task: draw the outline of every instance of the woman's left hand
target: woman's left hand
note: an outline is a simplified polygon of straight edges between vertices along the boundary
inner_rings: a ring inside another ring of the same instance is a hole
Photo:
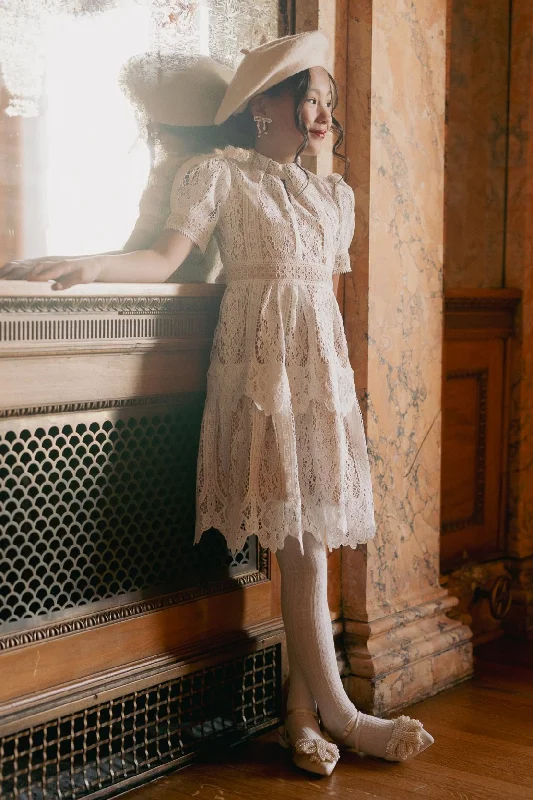
[[[0,278],[6,280],[13,279],[42,282],[55,281],[51,288],[55,290],[67,289],[77,284],[88,283],[97,281],[101,274],[103,267],[102,258],[98,256],[91,256],[87,257],[67,258],[54,258],[36,259],[19,262],[11,262],[2,267]]]

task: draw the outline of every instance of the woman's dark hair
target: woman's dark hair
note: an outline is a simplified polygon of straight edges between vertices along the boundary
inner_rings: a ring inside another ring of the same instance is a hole
[[[295,156],[295,162],[308,145],[309,141],[308,132],[301,118],[301,112],[311,84],[311,71],[307,69],[293,75],[262,93],[268,96],[278,97],[288,92],[294,96],[294,117],[296,126],[304,138]],[[242,113],[234,116],[221,126],[224,130],[226,137],[230,144],[241,147],[250,148],[255,145],[256,129],[249,106]],[[344,176],[349,163],[347,157],[338,152],[344,140],[344,131],[342,126],[332,113],[332,127],[337,136],[333,149],[333,154],[344,162]],[[333,77],[328,72],[332,94],[332,112],[334,111],[338,104],[338,87]]]
[[[223,148],[229,144],[222,126],[205,126],[183,127],[174,126],[162,123],[158,123],[152,125],[149,131],[150,136],[153,140],[157,139],[160,133],[166,133],[176,136],[186,145],[190,143],[192,152],[208,152],[216,148]]]

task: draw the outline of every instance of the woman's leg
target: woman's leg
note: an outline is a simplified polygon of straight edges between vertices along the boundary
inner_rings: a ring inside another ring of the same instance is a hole
[[[283,549],[276,551],[282,578],[281,596],[283,617],[287,637],[308,687],[317,703],[323,724],[333,738],[367,753],[382,757],[393,757],[401,753],[411,755],[433,742],[424,730],[425,738],[419,734],[418,726],[398,723],[393,738],[394,720],[384,720],[358,712],[344,690],[337,664],[327,597],[327,560],[325,548],[309,533],[304,533],[304,555],[301,554],[298,541],[293,537],[286,537]],[[398,737],[406,745],[406,738],[410,740],[410,746],[391,749],[391,745]]]
[[[287,635],[286,639],[289,667],[289,689],[286,708],[287,712],[298,708],[298,713],[287,714],[285,720],[285,729],[290,741],[295,742],[301,738],[309,739],[324,738],[317,719],[311,715],[317,713],[317,706],[313,694],[309,688],[292,643],[291,637]],[[310,713],[304,713],[306,708]]]
[[[287,699],[287,710],[294,708],[305,708],[315,713],[317,710],[316,702],[312,693],[308,686],[295,652],[289,637],[287,637],[287,647],[289,667],[289,689]]]

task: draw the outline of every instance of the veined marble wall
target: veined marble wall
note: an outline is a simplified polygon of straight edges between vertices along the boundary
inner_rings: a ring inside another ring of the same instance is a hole
[[[503,287],[506,159],[510,0],[492,0],[488,2],[474,2],[470,0],[448,0],[448,71],[446,132],[445,217],[444,282],[446,288],[470,287]]]
[[[369,164],[361,163],[365,156],[356,135],[367,112],[364,92],[350,93],[348,153],[356,159],[349,176],[359,195],[357,243],[353,266],[358,318],[367,316],[369,341],[352,341],[353,363],[359,388],[368,390],[367,430],[374,471],[374,483],[379,539],[370,549],[377,548],[368,591],[376,595],[366,613],[371,615],[385,603],[392,612],[424,597],[438,586],[439,487],[440,475],[440,400],[442,320],[442,216],[444,132],[444,3],[396,2],[394,11],[388,2],[372,2],[372,72]],[[363,3],[352,3],[350,22],[358,44],[367,21],[360,14]],[[410,566],[398,583],[390,567],[405,558]],[[355,71],[369,48],[355,45]],[[367,360],[366,386],[362,388],[360,367]],[[360,73],[356,80],[368,78]]]
[[[351,674],[347,682],[354,696],[374,710],[390,709],[432,693],[467,676],[471,670],[470,630],[445,614],[456,603],[439,584],[441,400],[444,119],[446,72],[446,0],[409,1],[351,0],[348,5],[347,154],[351,160],[348,178],[356,193],[356,237],[352,253],[352,282],[346,282],[345,322],[357,387],[365,410],[378,531],[375,540],[354,552],[343,548],[343,602]]]

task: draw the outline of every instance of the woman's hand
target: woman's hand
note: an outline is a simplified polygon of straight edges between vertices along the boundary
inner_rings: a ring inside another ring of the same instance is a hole
[[[63,260],[67,260],[67,257],[47,256],[38,258],[19,260],[9,262],[0,267],[0,279],[7,280],[26,280],[30,274],[38,274],[39,269],[44,269],[44,267]]]
[[[49,257],[10,262],[0,268],[0,280],[20,280],[46,282],[55,281],[51,288],[55,290],[65,289],[77,284],[88,283],[98,280],[103,268],[102,258],[97,256],[68,258],[62,257]]]

